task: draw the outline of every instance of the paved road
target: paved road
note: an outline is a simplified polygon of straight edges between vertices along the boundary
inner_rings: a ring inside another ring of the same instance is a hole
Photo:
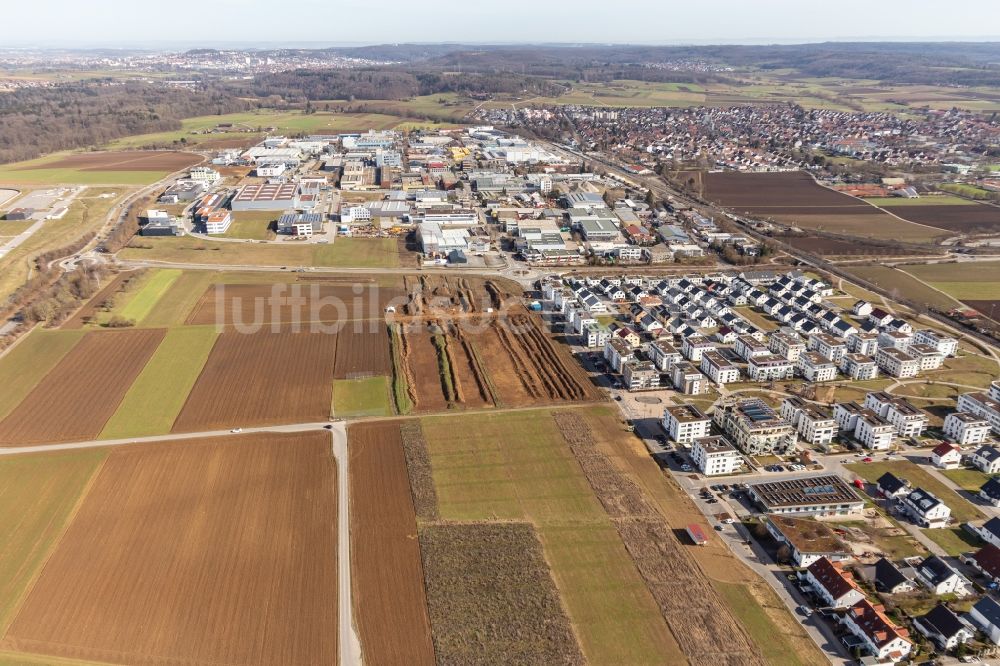
[[[2,258],[27,241],[49,221],[47,217],[38,220],[27,229],[21,233],[12,238],[0,247],[0,258]],[[77,187],[64,202],[60,202],[61,205],[69,206],[72,202],[85,188]],[[1,232],[3,227],[0,227]]]
[[[345,422],[316,422],[243,429],[241,433],[281,433],[315,431],[330,427],[332,453],[337,463],[338,530],[338,627],[339,663],[343,666],[358,666],[362,664],[361,646],[355,629],[353,617],[350,540],[350,505],[347,434]],[[177,441],[199,438],[226,436],[232,433],[228,430],[222,430],[125,439],[99,440],[32,446],[0,448],[0,456],[104,447],[113,447]]]

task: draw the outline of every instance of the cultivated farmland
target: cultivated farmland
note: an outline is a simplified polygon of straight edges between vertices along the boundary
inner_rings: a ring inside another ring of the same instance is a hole
[[[935,205],[887,206],[894,214],[907,220],[953,232],[972,234],[994,233],[1000,230],[1000,207],[970,202],[966,205]]]
[[[286,423],[322,421],[329,418],[337,340],[337,336],[323,333],[266,332],[247,334],[228,332],[220,334],[200,376],[173,426],[173,432],[187,432]]]
[[[429,606],[438,664],[557,664],[572,665],[585,663],[545,561],[540,543],[533,527],[527,523],[503,523],[499,524],[448,524],[423,527],[420,532],[420,549],[426,573]]]
[[[45,565],[0,645],[4,649],[96,661],[135,664],[334,664],[337,660],[336,466],[330,452],[330,434],[253,435],[121,448],[110,454],[74,520]]]
[[[75,440],[89,440],[97,437],[148,360],[152,356],[166,333],[160,329],[89,332],[0,424],[0,444],[15,445]]]
[[[345,284],[317,282],[309,284],[216,284],[208,287],[188,317],[186,323],[192,325],[220,323],[227,326],[282,322],[307,324],[311,322],[332,323],[364,319],[377,319],[392,300],[402,301],[400,290],[361,283],[360,288]],[[380,325],[366,328],[382,329]]]
[[[594,494],[547,411],[483,412],[461,416],[423,417],[420,424],[430,459],[440,520],[449,521],[529,521],[536,527],[553,577],[588,662],[597,664],[682,663],[685,659],[609,518]],[[432,510],[433,497],[421,490],[421,505],[428,516]],[[418,461],[421,447],[411,442],[408,455]],[[423,488],[418,475],[416,487]]]
[[[806,229],[819,229],[834,233],[908,242],[930,242],[945,233],[898,219],[857,198],[820,186],[806,172],[754,173],[716,172],[706,173],[696,172],[684,174],[684,179],[693,179],[695,187],[701,189],[705,198],[716,202],[740,214],[749,213],[755,216]]]
[[[352,324],[347,326],[338,333],[338,343],[336,356],[335,379],[353,379],[390,374],[391,364],[386,327],[380,322],[373,322],[374,326],[367,323],[356,322],[361,326]]]
[[[4,387],[0,394],[0,419],[8,415],[29,393],[61,360],[84,335],[83,331],[69,331],[36,329],[25,337],[13,348],[0,357],[0,384]]]
[[[399,422],[379,422],[352,425],[348,430],[350,462],[352,579],[356,613],[364,660],[372,664],[403,665],[434,664],[434,649],[432,644],[414,510],[411,499]]]
[[[0,460],[0,505],[5,509],[0,514],[0,543],[4,544],[0,557],[0,636],[5,632],[28,586],[43,565],[51,548],[55,544],[81,495],[107,454],[101,448],[76,451],[8,456]]]

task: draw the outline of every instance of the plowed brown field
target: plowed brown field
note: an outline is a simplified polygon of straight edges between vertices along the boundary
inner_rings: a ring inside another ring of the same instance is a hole
[[[220,335],[199,377],[173,427],[173,432],[184,432],[325,420],[329,417],[337,342],[337,336],[323,333],[263,333],[249,334],[226,332]]]
[[[89,332],[0,424],[0,445],[9,446],[37,443],[95,439],[113,414],[133,382],[157,348],[166,333],[161,329]]]
[[[889,209],[892,213],[910,221],[935,227],[950,231],[969,233],[992,233],[1000,230],[1000,207],[984,204],[971,204],[969,205],[934,205],[894,206]]]
[[[188,325],[221,324],[227,326],[272,323],[317,322],[330,323],[356,319],[381,318],[385,307],[391,299],[399,298],[402,290],[363,284],[358,294],[351,285],[318,283],[300,284],[277,283],[273,285],[257,284],[223,284],[209,286],[186,321]]]
[[[369,664],[412,666],[435,664],[416,524],[398,421],[353,424],[348,431],[350,460],[352,589],[364,661]]]
[[[390,374],[391,369],[388,335],[385,326],[379,322],[373,332],[367,323],[361,323],[361,331],[353,324],[346,327],[338,333],[335,374],[335,379],[348,379]]]
[[[336,468],[327,432],[300,434],[260,434],[129,447],[116,450],[108,458],[75,519],[43,569],[0,647],[54,656],[139,665],[336,664],[337,656]]]
[[[562,350],[557,349],[531,316],[514,314],[505,322],[495,322],[479,335],[468,335],[482,357],[487,373],[494,385],[503,406],[523,406],[556,402],[594,400],[599,399],[599,395],[576,364]]]
[[[84,153],[69,155],[56,161],[31,166],[30,169],[76,169],[86,171],[176,171],[201,163],[204,159],[197,154],[169,151],[114,151],[110,152]]]

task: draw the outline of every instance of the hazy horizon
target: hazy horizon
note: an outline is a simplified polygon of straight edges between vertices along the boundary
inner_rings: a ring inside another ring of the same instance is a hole
[[[6,46],[24,48],[183,48],[200,47],[257,48],[299,46],[349,46],[391,43],[522,44],[609,44],[676,45],[783,44],[855,41],[999,41],[1000,35],[982,35],[984,26],[1000,26],[1000,3],[979,0],[963,3],[962,12],[942,12],[940,2],[915,0],[903,7],[850,0],[826,6],[791,0],[772,0],[765,5],[734,0],[718,0],[696,6],[641,0],[613,5],[595,0],[538,3],[530,0],[510,0],[502,6],[490,3],[458,3],[453,10],[424,11],[402,0],[385,0],[377,5],[359,0],[299,0],[277,13],[272,3],[255,0],[177,0],[165,5],[140,4],[121,0],[39,0],[5,6]]]

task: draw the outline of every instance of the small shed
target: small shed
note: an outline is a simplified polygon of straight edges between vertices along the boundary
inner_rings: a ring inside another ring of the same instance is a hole
[[[708,538],[701,526],[697,524],[690,524],[685,528],[688,535],[695,544],[700,546],[708,544]]]

